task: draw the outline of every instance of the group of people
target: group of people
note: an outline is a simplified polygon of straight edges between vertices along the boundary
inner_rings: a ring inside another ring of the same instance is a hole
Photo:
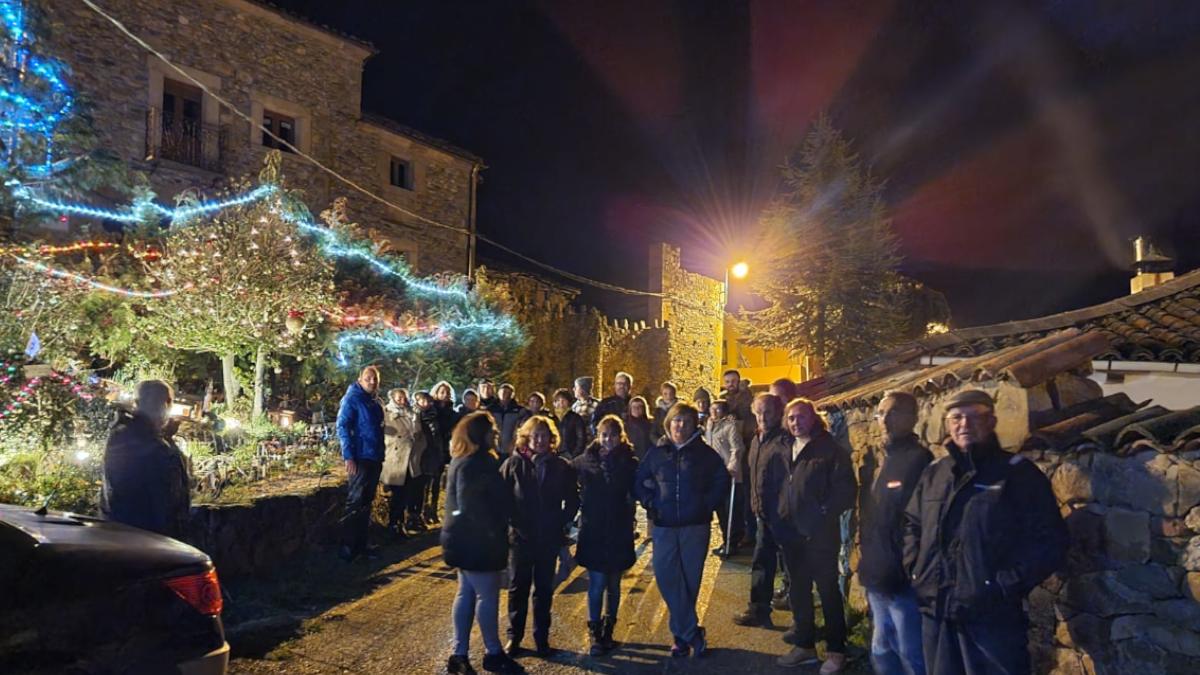
[[[846,667],[846,622],[838,557],[844,546],[843,514],[860,505],[859,580],[866,589],[873,619],[872,662],[878,673],[1021,673],[1029,670],[1023,597],[1062,563],[1067,533],[1046,477],[1031,463],[1002,449],[996,437],[995,402],[983,391],[965,391],[944,402],[947,455],[937,461],[914,433],[919,406],[911,394],[893,391],[882,398],[875,417],[883,441],[877,468],[859,485],[849,451],[836,441],[812,401],[797,396],[795,383],[780,379],[755,396],[737,371],[725,372],[717,399],[702,388],[684,403],[672,383],[664,383],[653,411],[643,397],[632,396],[633,377],[618,372],[610,397],[593,399],[590,377],[555,392],[550,410],[539,392],[518,405],[512,386],[482,383],[453,408],[453,390],[446,382],[414,395],[414,408],[405,389],[391,390],[386,406],[376,401],[380,373],[369,366],[347,392],[337,422],[350,481],[343,556],[367,554],[366,527],[375,487],[382,480],[393,496],[392,529],[402,536],[435,525],[443,468],[446,496],[440,537],[446,563],[458,569],[458,590],[454,603],[455,647],[446,667],[449,673],[474,673],[467,654],[471,625],[478,621],[485,647],[483,667],[490,672],[522,672],[512,657],[521,653],[532,591],[534,652],[547,657],[557,562],[573,526],[578,527],[575,560],[588,571],[588,632],[593,655],[613,649],[622,574],[635,563],[635,505],[647,513],[653,572],[669,613],[672,656],[704,656],[709,645],[695,609],[715,515],[724,541],[711,553],[726,556],[753,542],[748,607],[733,618],[738,625],[770,627],[772,607],[791,609],[792,625],[781,638],[793,648],[777,660],[783,668],[819,664],[822,675],[840,672]],[[500,645],[497,600],[504,570],[508,570],[508,644]],[[824,617],[825,657],[818,660],[813,586]],[[783,598],[775,590],[777,572],[782,572]]]

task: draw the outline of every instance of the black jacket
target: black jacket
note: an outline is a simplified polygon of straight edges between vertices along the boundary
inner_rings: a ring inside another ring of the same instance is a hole
[[[185,458],[172,441],[168,439],[145,416],[121,412],[107,442],[104,455],[101,513],[107,519],[179,539],[185,534],[190,508],[190,485]]]
[[[425,449],[421,456],[420,466],[422,475],[429,476],[437,475],[446,464],[445,459],[448,449],[445,443],[445,437],[441,428],[439,411],[435,403],[424,409],[418,409],[418,417],[422,432],[425,438]]]
[[[703,441],[699,430],[682,448],[677,448],[669,441],[650,449],[638,466],[635,487],[635,493],[656,526],[673,527],[710,524],[714,512],[722,503],[729,486],[731,478],[718,453]]]
[[[903,567],[903,518],[904,510],[925,468],[932,460],[932,453],[920,443],[915,434],[885,445],[883,462],[865,498],[861,521],[861,553],[858,571],[860,583],[869,590],[892,594],[905,590],[910,586]]]
[[[579,509],[579,491],[575,471],[569,462],[553,454],[545,456],[545,474],[539,485],[537,464],[532,457],[515,451],[501,465],[500,473],[514,499],[514,507],[510,520],[510,540],[514,546],[531,548],[535,550],[556,549],[564,544],[566,531]]]
[[[1068,535],[1048,479],[1032,462],[1001,449],[994,435],[967,455],[952,442],[947,445],[949,453],[926,468],[904,512],[904,564],[923,612],[933,617],[960,620],[1019,615],[1022,598],[1063,564]]]
[[[496,571],[506,568],[508,560],[507,526],[512,506],[512,494],[499,474],[500,462],[492,452],[477,451],[471,456],[455,458],[449,467],[445,500],[445,512],[440,538],[445,563],[449,566],[471,571]]]
[[[650,448],[654,447],[659,439],[655,437],[654,423],[645,418],[631,418],[626,412],[622,417],[626,433],[633,448],[634,454],[639,460],[643,459]]]
[[[520,416],[525,409],[512,399],[508,401],[507,405],[503,404],[497,399],[493,405],[488,406],[487,411],[492,414],[496,425],[500,433],[500,443],[499,452],[502,457],[511,453]]]
[[[592,428],[595,429],[600,420],[604,417],[611,414],[621,418],[627,412],[631,396],[621,397],[614,394],[601,400],[597,406],[592,416],[591,423]]]
[[[811,540],[817,545],[837,545],[840,540],[839,516],[854,505],[857,488],[850,456],[827,431],[820,430],[810,440],[794,461],[790,445],[775,452],[766,465],[762,493],[762,502],[774,537],[781,542]]]
[[[557,420],[560,439],[559,454],[565,458],[572,460],[582,455],[586,446],[587,438],[586,422],[580,415],[568,409],[561,418]]]
[[[747,476],[749,480],[752,512],[759,517],[769,521],[768,513],[764,506],[763,499],[764,481],[766,477],[766,470],[771,458],[777,454],[785,451],[790,453],[792,436],[780,426],[763,434],[756,434],[752,440],[747,453]],[[775,503],[773,495],[771,504]]]
[[[624,444],[613,450],[605,460],[601,458],[598,443],[593,443],[574,462],[580,488],[580,520],[576,558],[579,564],[590,570],[614,573],[630,568],[635,563],[634,538],[634,499],[633,488],[638,462],[629,446]]]
[[[438,429],[441,435],[442,440],[441,445],[443,461],[449,463],[449,451],[450,441],[454,428],[459,420],[462,416],[449,401],[444,402],[435,400],[433,406],[437,415]]]

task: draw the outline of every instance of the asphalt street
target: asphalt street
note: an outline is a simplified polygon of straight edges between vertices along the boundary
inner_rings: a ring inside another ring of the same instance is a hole
[[[518,659],[529,673],[546,674],[591,673],[739,673],[788,672],[774,663],[789,647],[779,638],[791,622],[790,613],[774,612],[775,630],[735,626],[730,619],[745,607],[749,588],[749,551],[724,561],[712,555],[707,559],[698,606],[702,624],[707,628],[711,650],[704,659],[672,659],[666,609],[652,574],[650,545],[639,539],[637,563],[623,576],[623,596],[615,638],[621,645],[603,657],[589,657],[586,630],[586,571],[578,567],[559,588],[554,601],[551,644],[560,651],[549,660],[527,655]],[[442,564],[440,548],[434,545],[371,572],[380,578],[367,594],[332,606],[306,621],[304,633],[255,658],[235,658],[230,667],[232,673],[441,673],[452,644],[450,609],[456,590],[455,571]],[[476,627],[471,638],[471,663],[481,672],[482,644]],[[504,591],[501,595],[501,640],[506,627]],[[866,663],[856,662],[852,671],[865,672]],[[815,672],[816,666],[798,668],[790,672]],[[713,547],[721,538],[714,527]]]

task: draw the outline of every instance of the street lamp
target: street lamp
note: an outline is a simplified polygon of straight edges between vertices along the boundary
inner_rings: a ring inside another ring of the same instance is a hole
[[[730,276],[740,280],[745,278],[748,274],[749,268],[748,264],[744,261],[739,261],[725,268],[724,283],[723,289],[724,293],[723,301],[721,309],[723,314],[727,306],[729,300],[730,282]]]

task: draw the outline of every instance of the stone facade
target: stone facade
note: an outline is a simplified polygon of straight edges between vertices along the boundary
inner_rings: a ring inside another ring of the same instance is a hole
[[[1136,673],[1162,674],[1200,672],[1200,450],[1175,454],[1147,445],[1142,452],[1117,453],[1095,447],[1080,451],[1021,450],[1048,476],[1071,534],[1067,566],[1029,595],[1030,641],[1036,671],[1066,675]],[[1098,396],[1098,387],[1082,373],[1061,373],[1048,383],[1025,389],[1012,382],[970,382],[934,395],[919,397],[921,418],[916,432],[938,455],[942,455],[944,401],[963,387],[987,389],[997,399],[998,435],[1006,449],[1020,450],[1031,436],[1030,419],[1052,408],[1050,388],[1064,408]],[[868,484],[879,461],[880,433],[871,419],[872,410],[866,406],[831,412],[832,427],[851,449],[861,484]],[[850,601],[856,608],[865,609],[865,596],[856,579],[851,579]],[[857,548],[850,553],[852,569],[857,565]]]
[[[341,36],[247,0],[125,0],[107,5],[107,11],[206,86],[260,124],[272,116],[294,128],[296,146],[347,178],[409,211],[462,230],[436,228],[363,195],[294,154],[284,152],[283,172],[288,185],[302,190],[315,215],[341,196],[349,198],[351,218],[415,262],[420,272],[467,271],[467,240],[481,159],[387,120],[364,116],[360,110],[363,62],[374,53],[372,46]],[[70,66],[69,83],[91,109],[92,122],[106,146],[147,172],[160,198],[169,200],[182,189],[220,187],[228,178],[257,174],[266,151],[262,131],[222,106],[81,3],[68,0],[36,0],[46,23],[45,49]],[[392,157],[403,166],[402,186],[392,186]],[[167,119],[188,119],[186,130],[176,134]]]
[[[722,340],[724,329],[725,288],[723,282],[685,269],[680,265],[681,250],[664,243],[652,245],[650,259],[650,290],[665,293],[666,298],[652,298],[650,306],[650,321],[664,323],[668,331],[668,346],[671,378],[685,397],[689,395],[703,385],[713,391],[719,380],[722,357]]]

